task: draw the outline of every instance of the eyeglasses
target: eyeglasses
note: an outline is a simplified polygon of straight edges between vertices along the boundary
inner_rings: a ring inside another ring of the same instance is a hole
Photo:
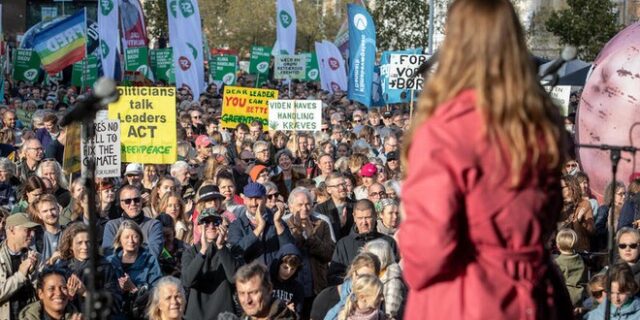
[[[141,202],[141,197],[134,197],[136,198],[122,199],[121,198],[121,202],[126,203],[124,204],[129,205],[133,203],[138,204]]]
[[[576,163],[569,163],[564,166],[567,168],[577,168],[578,166],[578,164]]]
[[[200,224],[207,226],[213,225],[213,226],[217,227],[221,225],[222,223],[222,219],[218,217],[213,217],[209,218],[206,218],[202,220]]]
[[[377,195],[381,197],[382,198],[387,196],[386,192],[382,191],[378,192],[376,192],[368,193],[370,194],[368,195],[372,197]]]
[[[249,162],[254,162],[257,160],[254,158],[241,158],[242,161]]]
[[[327,185],[327,187],[343,188],[346,188],[346,183],[342,183],[342,184],[331,185]]]
[[[328,132],[329,130],[329,128],[321,128],[321,131],[324,132]]]
[[[194,115],[196,116],[193,116],[190,118],[199,119],[202,117],[199,115]]]
[[[278,197],[280,195],[277,193],[273,193],[275,194],[271,194],[267,195],[267,198],[270,200],[272,200]]]
[[[618,243],[618,248],[621,249],[626,249],[628,247],[632,249],[637,249],[638,247],[638,243],[627,244],[621,243],[619,245]]]
[[[597,299],[601,298],[604,292],[604,290],[598,290],[594,291],[591,291],[591,295],[595,298]]]

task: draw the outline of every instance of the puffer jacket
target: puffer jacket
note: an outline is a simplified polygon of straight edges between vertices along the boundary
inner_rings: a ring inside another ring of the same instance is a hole
[[[19,315],[19,319],[24,320],[31,320],[50,319],[48,318],[43,317],[43,309],[42,305],[40,301],[36,301],[28,305],[22,309]],[[65,309],[65,311],[63,319],[70,319],[77,311],[73,305],[73,304],[69,303]]]
[[[619,308],[611,304],[611,320],[633,320],[640,319],[640,298],[634,296],[630,298],[626,303]],[[587,314],[584,319],[587,320],[595,320],[604,319],[605,307],[606,303],[601,303],[598,307]]]
[[[380,280],[383,284],[384,308],[385,314],[395,319],[402,319],[402,311],[407,293],[406,286],[402,277],[402,271],[398,263],[392,263],[384,270],[380,277]]]

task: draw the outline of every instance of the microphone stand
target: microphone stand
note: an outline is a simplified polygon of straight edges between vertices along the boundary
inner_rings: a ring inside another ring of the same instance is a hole
[[[618,166],[620,160],[622,151],[623,152],[637,153],[640,149],[632,146],[618,146],[602,144],[603,145],[585,144],[579,144],[575,146],[579,148],[596,149],[605,151],[609,151],[611,163],[612,182],[614,187],[614,194],[615,192],[615,184]],[[610,320],[611,318],[610,312],[611,300],[611,279],[610,274],[611,268],[615,262],[614,254],[615,246],[615,227],[613,217],[611,216],[609,220],[608,249],[609,258],[608,256],[609,267],[606,272],[607,280],[606,287],[607,297],[605,300],[605,320]],[[615,197],[612,197],[609,206],[610,215],[614,215],[615,209]]]

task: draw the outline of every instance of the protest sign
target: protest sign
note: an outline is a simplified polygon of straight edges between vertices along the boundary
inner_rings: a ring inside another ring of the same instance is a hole
[[[19,108],[15,110],[16,119],[17,118],[26,128],[31,128],[32,122],[33,112],[28,111],[23,108]]]
[[[559,108],[561,115],[566,117],[568,114],[568,110],[570,103],[570,99],[572,90],[572,86],[556,86],[552,88],[551,86],[544,86],[545,90],[549,93],[553,103]]]
[[[81,141],[81,126],[79,122],[74,122],[65,127],[65,145],[63,157],[63,169],[67,175],[68,174],[77,173],[81,171],[81,153],[80,149]]]
[[[222,81],[223,84],[228,85],[232,85],[236,83],[237,61],[237,57],[230,55],[222,55],[220,56],[213,56],[209,61],[209,71],[214,81]]]
[[[95,157],[95,176],[99,178],[120,177],[121,164],[120,135],[120,124],[118,120],[114,121],[106,120],[104,121],[98,121],[94,123],[94,130],[95,134],[92,141],[86,141],[82,138],[81,145],[81,158],[84,165],[83,170],[91,157]]]
[[[389,87],[391,89],[410,90],[412,89],[417,90],[421,90],[423,85],[423,79],[421,75],[417,75],[417,71],[420,65],[427,61],[430,57],[429,55],[421,54],[391,54],[388,67]]]
[[[279,55],[275,56],[274,79],[298,79],[303,80],[306,76],[306,57],[303,55]]]
[[[268,120],[269,116],[268,107],[268,101],[274,99],[278,98],[278,90],[259,89],[247,88],[243,87],[225,86],[223,96],[223,101],[221,119],[221,126],[227,128],[235,128],[240,123],[244,123],[249,124],[256,120],[261,122],[265,128],[268,126]]]
[[[319,100],[269,100],[269,130],[296,131],[319,131],[321,126],[322,118],[322,102]]]
[[[169,48],[162,49],[151,50],[150,58],[152,71],[157,81],[163,81],[169,84],[175,84],[175,74],[173,62],[173,51]]]
[[[272,48],[268,47],[258,46],[253,46],[251,49],[250,63],[249,72],[251,74],[264,74],[268,73],[270,60],[270,53]]]
[[[148,48],[144,47],[139,47],[133,48],[126,49],[125,54],[125,71],[135,71],[139,72],[143,75],[148,79],[153,79],[153,75],[152,75],[148,60],[149,60]]]
[[[315,81],[319,81],[320,79],[319,69],[317,57],[315,53],[304,53],[301,55],[305,56],[306,60],[306,74],[305,81],[311,82]]]
[[[92,87],[98,77],[98,58],[94,55],[90,55],[82,61],[78,63],[73,64],[72,73],[72,79],[71,81],[72,85],[80,87]]]
[[[30,49],[16,49],[15,53],[15,57],[13,73],[13,79],[17,81],[22,80],[30,83],[34,83],[37,79],[40,72],[40,59],[36,52]]]
[[[120,120],[121,134],[121,144],[122,162],[133,162],[157,164],[173,164],[177,158],[176,112],[175,105],[176,87],[118,87],[118,92],[120,97],[118,101],[109,105],[109,119]]]

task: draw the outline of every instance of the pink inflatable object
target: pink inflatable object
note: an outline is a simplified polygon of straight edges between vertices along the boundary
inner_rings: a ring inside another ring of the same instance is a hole
[[[624,29],[607,43],[594,62],[594,67],[586,82],[577,113],[577,143],[586,144],[630,145],[640,148],[640,23],[636,23]],[[611,181],[611,165],[609,152],[591,149],[581,148],[577,152],[583,170],[589,175],[593,192],[601,202],[606,185]],[[628,186],[629,177],[633,172],[640,171],[640,154],[635,155],[624,152],[618,168],[617,180]]]

